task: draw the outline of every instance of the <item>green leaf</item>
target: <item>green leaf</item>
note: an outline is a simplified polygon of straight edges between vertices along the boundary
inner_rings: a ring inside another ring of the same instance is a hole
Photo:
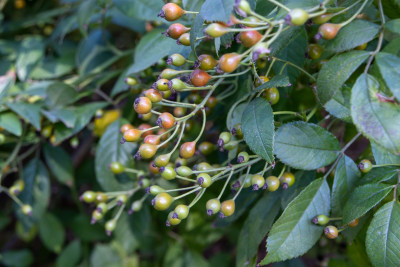
[[[400,100],[400,58],[392,54],[382,52],[377,54],[375,58],[377,65],[384,80],[386,84],[396,98]]]
[[[18,117],[14,113],[10,112],[3,112],[5,113],[0,113],[0,127],[4,128],[7,131],[17,136],[21,136],[22,132],[22,129],[21,122]]]
[[[277,87],[285,87],[290,85],[289,77],[286,75],[277,75],[267,82],[262,84],[254,89],[254,91],[263,91],[261,90]]]
[[[77,99],[78,95],[77,91],[72,87],[64,83],[60,82],[55,82],[47,87],[46,92],[47,95],[46,100],[47,105],[51,108],[67,106],[67,105],[72,103]]]
[[[302,192],[304,188],[308,186],[311,182],[315,180],[315,172],[313,171],[299,171],[295,173],[294,174],[296,182],[290,187],[287,189],[283,191],[281,198],[281,206],[284,210],[290,202]]]
[[[232,129],[234,125],[238,124],[236,123],[241,123],[243,113],[247,106],[248,106],[247,103],[241,103],[237,105],[233,105],[230,109],[227,116],[227,122],[226,120],[227,129]]]
[[[203,23],[204,21],[200,14],[197,14],[195,18],[192,25],[191,24],[190,35],[190,45],[192,50],[196,57],[197,59],[196,47],[200,42],[201,41],[197,42],[196,39],[203,36],[202,27],[203,29]]]
[[[33,255],[31,251],[27,249],[21,249],[23,250],[4,251],[0,256],[0,260],[5,266],[14,267],[20,267],[31,266],[32,263],[34,259]]]
[[[284,163],[294,168],[306,170],[313,170],[330,164],[336,159],[337,155],[340,150],[340,146],[338,140],[329,132],[317,125],[300,121],[285,124],[280,127],[276,133],[274,148],[276,156]]]
[[[60,254],[56,262],[56,267],[72,267],[77,266],[81,257],[82,252],[82,248],[81,243],[79,240],[75,240],[67,245]]]
[[[263,98],[256,98],[249,104],[243,113],[242,120],[242,129],[246,143],[253,152],[265,159],[268,163],[272,163],[274,159],[273,151],[274,133],[274,118],[272,109],[268,101]]]
[[[136,144],[127,142],[123,144],[120,144],[122,136],[119,131],[121,120],[117,120],[110,125],[102,136],[100,140],[96,151],[95,164],[96,177],[98,182],[104,190],[111,191],[116,191],[131,188],[133,184],[132,180],[124,173],[117,176],[112,173],[108,167],[110,163],[117,161],[126,166],[132,163],[132,152],[137,146]]]
[[[1,76],[0,79],[0,102],[6,95],[7,97],[8,90],[12,87],[14,83],[14,79],[12,77],[8,76]]]
[[[160,20],[160,18],[156,16],[162,9],[164,3],[160,0],[137,0],[133,1],[129,0],[113,0],[113,2],[120,11],[126,15],[133,18],[149,21]]]
[[[83,213],[81,213],[74,217],[67,226],[71,229],[74,234],[75,235],[84,242],[103,241],[107,240],[107,236],[104,230],[104,226],[103,226],[99,224],[93,224],[95,225],[90,224],[91,218]]]
[[[25,81],[29,76],[31,72],[38,63],[42,58],[44,54],[44,50],[45,46],[43,41],[40,37],[34,36],[32,37],[26,37],[22,39],[16,62],[16,67],[17,75],[20,80]]]
[[[90,258],[90,266],[95,267],[119,267],[123,266],[121,257],[117,252],[115,249],[108,245],[98,244],[94,247],[94,248]]]
[[[324,107],[329,113],[338,118],[346,122],[352,122],[351,119],[351,104],[350,106],[351,98],[351,87],[345,86],[345,85],[338,89],[334,95],[324,106]]]
[[[387,16],[390,18],[399,18],[400,14],[400,1],[398,0],[384,0],[386,1],[382,1],[382,3],[384,11],[385,16]]]
[[[384,167],[374,168],[366,174],[363,177],[359,182],[359,185],[362,185],[372,183],[378,183],[387,181],[392,179],[393,178],[397,178],[397,175],[399,171],[399,168],[386,166],[388,167]]]
[[[111,97],[113,97],[118,94],[122,92],[128,91],[130,89],[130,85],[129,87],[125,82],[125,78],[129,75],[127,75],[127,68],[118,78],[118,79],[115,83],[111,91]]]
[[[75,108],[62,108],[60,109],[55,109],[50,111],[42,110],[41,111],[50,121],[54,123],[60,121],[64,123],[67,128],[73,128],[75,125],[76,120],[78,119],[76,114],[75,113]]]
[[[346,53],[335,56],[325,63],[319,73],[317,83],[317,95],[321,104],[326,105],[335,95],[340,90],[344,83],[352,74],[368,57],[370,53],[363,51],[352,51]]]
[[[397,156],[387,151],[378,144],[376,144],[372,142],[371,144],[372,150],[376,164],[391,164],[400,165],[400,155],[397,155]]]
[[[201,15],[202,16],[204,20],[211,21],[220,21],[225,22],[229,21],[231,13],[232,13],[235,2],[235,0],[206,0],[204,4],[202,6],[199,15]]]
[[[332,188],[332,197],[331,201],[332,207],[332,213],[333,217],[339,217],[342,215],[342,211],[343,207],[351,193],[355,188],[357,183],[361,176],[361,174],[357,166],[350,157],[344,156],[339,161],[336,168],[334,182]]]
[[[393,19],[395,20],[391,20],[387,22],[386,21],[385,28],[385,29],[395,33],[400,34],[400,19]]]
[[[72,186],[74,182],[74,170],[71,157],[69,155],[65,150],[60,147],[55,147],[50,145],[46,143],[43,149],[44,155],[47,165],[54,175],[56,179],[60,182],[69,186]]]
[[[78,8],[77,13],[77,20],[79,27],[84,35],[86,35],[87,30],[89,27],[90,22],[92,15],[96,12],[96,8],[97,4],[95,0],[88,0],[86,1],[81,3]]]
[[[368,184],[357,187],[350,196],[344,207],[343,212],[343,224],[347,224],[353,220],[358,218],[362,216],[382,201],[389,193],[394,187],[390,185],[380,184]]]
[[[133,253],[135,249],[139,248],[140,244],[139,240],[138,240],[134,234],[130,225],[129,216],[125,211],[124,214],[123,212],[118,220],[117,226],[114,232],[115,241],[116,240],[120,243],[126,253],[129,254]],[[134,213],[136,214],[132,216],[138,215],[138,213]]]
[[[6,105],[12,110],[30,123],[38,130],[42,129],[41,128],[40,121],[41,121],[40,108],[41,107],[37,104],[21,103],[17,102],[19,103],[7,103]]]
[[[257,253],[259,245],[270,229],[274,221],[280,210],[279,202],[280,200],[280,194],[277,192],[265,194],[252,208],[243,226],[239,235],[236,259],[236,266],[244,266],[247,261],[252,259]]]
[[[312,224],[311,219],[315,216],[321,214],[329,214],[330,206],[330,191],[327,182],[321,178],[311,183],[290,203],[279,218],[274,224],[268,236],[267,243],[267,255],[260,264],[266,264],[290,259],[302,255],[310,249],[317,241],[320,237],[323,231],[323,227]]]
[[[369,257],[374,266],[384,267],[389,266],[398,266],[400,261],[400,234],[399,230],[400,224],[400,206],[397,201],[393,201],[384,205],[376,212],[372,221],[371,222],[367,232],[366,241],[366,250]]]
[[[44,244],[46,248],[52,251],[57,253],[61,252],[62,247],[65,240],[65,230],[63,226],[57,217],[50,213],[45,213],[41,218],[38,225],[39,231],[39,235]]]
[[[358,46],[368,42],[375,38],[379,31],[380,27],[376,24],[365,20],[358,19],[353,21],[341,29],[340,29],[336,37],[331,41],[327,42],[326,49],[333,52],[341,52],[352,49]]]
[[[59,58],[57,57],[50,57],[46,58],[33,70],[31,74],[31,78],[40,80],[47,79],[53,79],[58,78],[67,74],[71,72],[75,67],[74,55],[67,55]]]
[[[389,151],[396,154],[400,153],[400,124],[398,123],[400,120],[400,106],[394,103],[386,102],[382,102],[378,99],[379,85],[375,78],[369,75],[362,74],[357,80],[353,87],[351,100],[352,108],[351,110],[352,114],[353,122],[362,133],[371,140],[378,143]]]

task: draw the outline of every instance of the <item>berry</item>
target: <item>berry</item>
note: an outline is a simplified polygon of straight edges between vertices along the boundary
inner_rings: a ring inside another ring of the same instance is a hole
[[[133,129],[134,128],[131,124],[127,123],[128,124],[123,124],[120,129],[120,131],[123,135],[125,132],[126,131],[130,129]]]
[[[179,91],[191,87],[188,84],[177,78],[174,78],[168,82],[168,86],[171,91]]]
[[[212,167],[209,163],[205,162],[202,162],[196,165],[195,166],[196,170],[199,171],[206,171],[212,169]]]
[[[218,62],[215,58],[210,55],[204,54],[203,54],[198,57],[198,62],[197,60],[195,66],[198,66],[200,69],[205,71],[214,69]]]
[[[198,148],[200,152],[204,155],[210,155],[215,149],[215,145],[207,141],[203,141],[205,142],[200,143]]]
[[[218,99],[216,97],[212,96],[211,96],[207,99],[206,106],[207,107],[208,107],[212,109],[217,105],[218,101]]]
[[[154,174],[158,174],[159,172],[159,168],[155,166],[154,161],[153,161],[149,163],[148,166],[150,173]]]
[[[154,206],[156,210],[164,210],[168,209],[172,202],[173,202],[173,198],[167,193],[165,192],[164,192],[157,194],[157,195],[154,199]]]
[[[177,40],[181,36],[185,33],[189,31],[190,29],[179,23],[175,23],[171,25],[170,25],[167,31],[167,36]]]
[[[198,174],[196,179],[198,183],[201,187],[205,188],[209,187],[212,183],[212,180],[209,174],[205,173],[201,173],[199,174]]]
[[[250,187],[252,184],[252,176],[250,175],[248,175],[244,178],[246,179],[242,182],[244,183],[243,187],[246,188]]]
[[[169,180],[171,180],[175,178],[176,177],[176,173],[174,169],[174,168],[168,166],[166,167],[162,167],[160,171],[161,171],[161,175],[164,179]]]
[[[253,16],[250,16],[243,19],[244,22],[242,24],[249,27],[256,27],[261,25],[255,24],[256,23],[260,23],[261,21],[257,18]]]
[[[186,59],[181,55],[176,53],[176,54],[171,55],[167,60],[167,64],[170,65],[172,64],[173,65],[178,67],[184,65],[186,63]]]
[[[115,230],[117,222],[115,222],[117,221],[113,219],[108,221],[107,221],[105,225],[106,234],[109,236],[111,235],[111,231],[112,232]]]
[[[266,186],[268,191],[272,192],[276,191],[279,187],[280,183],[279,179],[275,176],[270,176],[266,178]]]
[[[21,210],[21,212],[25,215],[31,216],[32,214],[32,207],[30,205],[24,204],[26,205],[22,205]]]
[[[157,185],[154,185],[150,187],[150,193],[155,196],[159,194],[160,193],[164,192],[165,190],[161,187]]]
[[[243,134],[241,126],[242,126],[241,123],[237,123],[237,125],[236,123],[231,131],[233,136],[234,135],[236,138],[241,139],[243,138]]]
[[[272,105],[273,105],[279,102],[280,94],[279,95],[279,90],[275,87],[263,91],[262,97],[266,99]]]
[[[149,159],[153,157],[157,151],[157,146],[152,144],[142,144],[140,147],[138,152],[141,158],[145,159]]]
[[[144,143],[156,145],[159,145],[160,141],[160,137],[157,135],[147,135],[144,139]]]
[[[224,146],[224,144],[226,144],[230,142],[232,137],[231,133],[227,132],[222,132],[219,136],[218,142],[217,143],[220,148]]]
[[[190,35],[189,33],[185,33],[181,35],[177,41],[177,44],[180,44],[186,46],[190,46]]]
[[[139,140],[141,136],[141,131],[137,129],[128,129],[130,130],[126,130],[123,135],[123,138],[121,142],[122,143],[126,142],[124,141],[131,142],[135,142]]]
[[[125,194],[121,194],[123,195],[120,195],[116,197],[117,203],[119,206],[126,203],[128,198],[127,197]]]
[[[153,103],[155,103],[161,101],[163,99],[161,93],[158,91],[154,89],[149,89],[145,91],[144,92],[145,97],[146,97]]]
[[[263,176],[256,174],[257,175],[253,175],[251,179],[251,183],[253,187],[253,190],[257,190],[263,187],[265,183],[265,180]]]
[[[97,192],[96,194],[96,198],[95,201],[98,205],[100,203],[104,203],[108,200],[108,196],[105,194],[101,192]]]
[[[249,15],[251,12],[251,8],[249,3],[245,0],[238,0],[240,1],[235,1],[235,9],[238,14],[243,17],[246,17],[248,13]]]
[[[166,3],[162,8],[162,9],[158,15],[158,16],[163,18],[167,20],[168,21],[174,21],[178,19],[185,13],[183,9],[176,4],[174,3]]]
[[[71,138],[69,144],[70,142],[70,146],[74,149],[78,147],[79,145],[79,139],[75,136]]]
[[[190,80],[193,85],[197,87],[205,86],[208,83],[212,76],[210,75],[206,72],[202,70],[198,69],[197,69],[193,71],[190,76]]]
[[[180,117],[184,117],[182,116],[186,115],[186,108],[182,107],[175,107],[173,112],[174,116],[179,118]]]
[[[255,86],[257,87],[269,81],[269,78],[265,76],[259,76],[259,79],[256,79],[255,82]]]
[[[108,211],[108,207],[106,203],[99,203],[96,208],[97,211],[103,214],[104,214]]]
[[[313,23],[316,24],[322,24],[327,22],[334,16],[331,14],[323,14],[313,18]]]
[[[109,167],[112,173],[115,174],[120,174],[124,172],[125,170],[125,168],[121,163],[117,162],[112,162]]]
[[[227,200],[221,203],[221,213],[222,213],[224,217],[225,215],[226,217],[230,216],[234,213],[235,209],[235,203],[233,199],[229,199],[231,200]]]
[[[208,215],[212,215],[218,213],[220,211],[221,205],[219,199],[214,198],[216,199],[211,199],[207,201],[206,206],[207,213]]]
[[[92,212],[91,224],[93,224],[98,221],[102,219],[104,216],[104,214],[96,209]]]
[[[244,152],[240,152],[238,155],[237,160],[238,163],[243,163],[248,162],[249,158],[249,156],[247,152],[243,151]]]
[[[145,97],[140,97],[136,99],[135,98],[134,105],[134,110],[139,114],[145,114],[150,112],[152,107],[152,103],[149,98]]]
[[[22,180],[17,180],[9,189],[9,193],[12,195],[16,196],[17,195],[21,192],[22,192],[25,186],[24,181]]]
[[[223,24],[217,23],[213,23],[209,25],[204,29],[204,33],[209,36],[215,38],[219,37],[229,32],[229,28],[222,25]]]
[[[359,219],[357,218],[353,220],[349,223],[348,224],[349,227],[356,227],[359,223]]]
[[[142,133],[142,137],[144,138],[148,136],[148,135],[152,135],[153,133],[153,131],[148,129],[152,128],[151,125],[144,123],[143,123],[138,126],[138,131],[139,129]]]
[[[170,154],[162,154],[164,155],[160,155],[155,158],[154,163],[157,167],[163,167],[167,166],[168,162],[169,164],[170,158]]]
[[[240,55],[236,53],[226,53],[228,54],[224,54],[220,59],[217,67],[220,71],[228,73],[233,72],[238,67],[240,62],[241,62],[241,55]]]
[[[289,172],[284,172],[280,178],[280,183],[282,183],[282,185],[283,189],[287,189],[287,188],[292,186],[294,184],[295,180],[295,178],[293,174]]]
[[[178,218],[179,219],[181,220],[186,219],[189,213],[189,207],[186,205],[181,204],[177,206],[176,207],[174,211],[176,214]]]
[[[338,229],[334,226],[330,225],[330,226],[325,227],[324,232],[325,236],[330,239],[334,239],[338,237]]]
[[[244,47],[251,47],[257,43],[262,37],[262,36],[258,31],[252,30],[254,31],[248,30],[250,31],[241,32],[238,37],[240,41]]]
[[[285,17],[285,21],[290,22],[288,23],[296,26],[300,26],[304,24],[308,19],[309,18],[309,14],[304,10],[299,8],[294,8],[296,9],[291,10],[287,16]]]
[[[223,148],[229,151],[231,151],[238,148],[238,142],[234,141],[232,141],[228,143],[223,146]]]
[[[169,91],[168,82],[170,82],[166,79],[161,79],[157,80],[153,85],[153,88],[158,90],[161,91]]]
[[[144,121],[149,121],[151,119],[152,115],[152,113],[150,112],[145,114],[140,114],[139,113],[138,118]]]
[[[337,34],[341,27],[341,25],[340,24],[326,23],[324,24],[322,24],[319,28],[318,33],[315,37],[316,40],[320,39],[321,37],[326,40],[330,40],[334,38]]]
[[[171,79],[175,77],[180,74],[180,72],[176,70],[172,69],[169,69],[168,68],[164,69],[160,74],[159,77],[162,79],[167,79]],[[168,81],[168,80],[167,81],[168,84]],[[169,84],[166,85],[169,86],[167,85]]]
[[[182,221],[178,218],[176,218],[175,213],[176,212],[172,211],[168,214],[168,216],[166,224],[168,226],[172,226],[177,225]]]
[[[323,47],[317,44],[310,44],[308,47],[308,55],[311,59],[315,60],[319,58],[321,55],[323,51]]]
[[[180,148],[180,156],[185,159],[191,158],[194,155],[196,147],[196,143],[194,142],[186,142],[182,144]]]
[[[187,165],[187,160],[185,159],[183,159],[179,157],[177,159],[176,157],[175,164],[176,167],[185,166]]]
[[[362,173],[367,173],[372,169],[372,165],[371,161],[367,160],[368,159],[363,159],[358,165],[358,167]]]
[[[137,84],[137,80],[135,78],[131,77],[126,77],[125,80],[124,80],[127,85],[132,86]]]
[[[51,125],[50,125],[43,127],[43,128],[41,132],[42,134],[45,138],[49,138],[52,134],[53,130],[53,126]]]
[[[180,176],[187,177],[193,174],[192,168],[191,170],[189,167],[185,166],[181,166],[177,168],[176,171]]]
[[[142,207],[142,201],[134,201],[131,205],[131,207],[129,211],[130,215],[131,214],[134,212],[140,211]]]
[[[354,48],[357,50],[365,50],[367,46],[367,43],[364,43],[360,45]]]
[[[326,215],[317,215],[319,216],[315,216],[312,220],[312,223],[317,224],[322,226],[327,224],[330,220]]]
[[[175,118],[174,117],[171,113],[167,112],[163,112],[159,117],[156,122],[158,126],[165,129],[169,129],[174,126],[175,122]]]
[[[139,179],[139,184],[141,188],[148,188],[150,185],[150,180],[148,179]],[[139,177],[144,175],[144,173],[137,176],[139,176]]]
[[[81,195],[80,199],[87,203],[91,203],[95,201],[96,197],[96,193],[92,191],[87,191],[85,192],[84,192],[82,196]]]

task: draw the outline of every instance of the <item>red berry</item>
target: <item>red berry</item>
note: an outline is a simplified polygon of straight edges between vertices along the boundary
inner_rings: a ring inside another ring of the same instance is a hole
[[[180,148],[180,156],[185,159],[191,158],[194,154],[195,153],[196,143],[194,142],[185,142],[187,143],[183,143]]]
[[[218,69],[224,72],[229,73],[234,71],[239,65],[241,60],[241,56],[239,54],[235,53],[226,53],[228,54],[224,54],[220,59],[218,65]]]
[[[157,135],[147,135],[144,139],[144,143],[150,144],[157,145],[160,143],[160,137]]]
[[[152,107],[152,103],[149,98],[145,97],[140,97],[136,99],[135,98],[134,107],[135,111],[139,114],[145,114],[150,112]]]
[[[174,3],[166,3],[162,8],[162,9],[158,15],[159,16],[166,19],[168,21],[174,21],[178,19],[185,13],[183,9],[176,4]]]
[[[192,84],[197,87],[205,86],[211,78],[211,75],[204,71],[199,69],[196,69],[191,73],[190,78]]]
[[[239,39],[244,47],[250,47],[256,44],[262,37],[262,36],[259,32],[254,30],[252,31],[248,30],[250,31],[241,32],[239,35]]]
[[[322,38],[321,37],[326,40],[330,40],[334,38],[337,34],[341,27],[341,25],[340,24],[326,23],[324,24],[322,24],[319,28],[318,33],[315,38],[318,39]]]
[[[179,23],[175,23],[171,25],[170,25],[167,31],[167,35],[172,38],[177,40],[181,35],[189,31],[190,29]]]
[[[175,119],[173,115],[167,112],[163,112],[159,117],[156,122],[158,126],[159,126],[165,129],[170,129],[175,123]]]
[[[143,123],[138,126],[138,129],[142,131],[142,137],[144,138],[149,135],[153,134],[153,131],[151,130],[146,130],[152,127],[150,126],[152,125],[150,125],[146,123]]]
[[[141,131],[137,129],[129,129],[124,132],[123,137],[124,141],[131,142],[135,142],[139,140],[141,136]]]

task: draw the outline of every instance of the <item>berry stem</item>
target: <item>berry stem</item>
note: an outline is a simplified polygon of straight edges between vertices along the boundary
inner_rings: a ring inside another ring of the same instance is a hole
[[[177,200],[193,193],[203,188],[200,187],[198,187],[188,192],[173,198],[175,200]]]
[[[188,206],[189,209],[195,205],[201,198],[206,190],[206,188],[204,188],[199,192],[198,196],[197,194],[196,196]]]
[[[176,124],[178,125],[175,127],[175,130],[169,138],[157,146],[157,148],[161,147],[168,143],[176,134],[180,126],[180,124]]]
[[[161,115],[161,113],[156,111],[152,109],[150,112],[157,115]]]
[[[137,174],[140,174],[144,172],[142,171],[130,168],[125,168],[125,172]]]
[[[123,204],[122,204],[118,211],[118,212],[114,218],[113,220],[118,221],[119,218],[122,213],[122,212],[124,209],[126,205],[125,203]]]
[[[270,20],[266,18],[251,10],[250,14],[259,19],[265,21],[271,25],[272,25],[272,24]],[[243,21],[246,23],[247,23],[249,22]],[[253,23],[254,22],[250,23],[253,24]],[[240,20],[239,22],[241,22]]]
[[[183,191],[191,189],[197,188],[200,186],[198,185],[194,185],[194,186],[179,188],[167,190],[165,190],[165,192],[169,193],[167,192],[172,192]]]
[[[342,26],[340,27],[344,27],[345,26],[354,20],[361,12],[364,8],[368,2],[368,0],[365,0],[361,6],[357,11],[357,12],[354,13],[352,17],[350,17],[347,21],[343,22],[340,24],[338,24]],[[384,20],[384,17],[381,19]],[[379,2],[381,2],[380,0]]]
[[[232,30],[232,28],[227,31],[229,32],[245,32],[249,31],[264,30],[270,28],[269,24],[268,26],[259,27],[249,28],[233,28]]]
[[[280,7],[288,12],[292,11],[291,10],[291,9],[279,2],[274,0],[268,0],[268,1],[277,6]]]
[[[377,168],[381,167],[390,166],[400,167],[400,164],[380,164],[376,165],[372,165],[372,168]]]
[[[184,10],[184,14],[198,14],[199,12],[194,11],[190,11]]]
[[[286,170],[286,166],[285,164],[281,171],[278,177],[278,179],[280,179],[285,171]]]
[[[244,71],[240,72],[231,74],[227,74],[219,75],[212,76],[212,78],[221,78],[232,77],[239,76],[245,73],[246,73],[252,69],[247,69]]]
[[[224,185],[222,190],[221,191],[218,197],[218,200],[220,200],[227,186],[227,185],[229,182],[233,174],[234,169],[232,168],[230,173]]]
[[[206,118],[207,118],[206,114],[205,109],[202,109],[202,113],[203,117],[202,127],[200,132],[196,139],[194,141],[196,144],[198,141],[201,137],[205,129],[206,123]]]
[[[177,102],[164,99],[162,100],[161,101],[161,102],[166,104],[171,105],[174,107],[180,106],[184,107],[188,107],[192,108],[198,106],[195,104],[185,103],[181,102]]]
[[[235,200],[239,195],[244,186],[245,182],[244,182],[247,178],[249,174],[251,167],[251,165],[249,165],[247,169],[246,175],[242,182],[242,183],[239,189],[233,198],[233,201],[235,201]]]
[[[8,189],[2,186],[0,186],[0,192],[2,191],[8,195],[11,199],[21,207],[24,205],[20,199],[13,195],[9,193]]]
[[[159,126],[155,126],[147,129],[141,130],[140,129],[141,133],[145,133],[145,132],[160,128]],[[160,112],[159,114],[161,114]],[[153,113],[153,110],[152,111]]]
[[[178,179],[187,181],[196,183],[198,181],[191,179],[187,178],[182,176],[176,175],[177,180]]]
[[[176,150],[179,145],[183,135],[185,129],[185,125],[186,123],[187,122],[183,123],[181,131],[177,141],[174,147],[168,154],[168,155],[172,155],[175,150]],[[179,127],[178,125],[177,129]]]
[[[288,61],[274,57],[272,58],[275,59],[278,61],[283,62],[299,70],[305,74],[314,81],[316,81],[316,78],[306,71],[300,67],[295,64],[292,63]]]

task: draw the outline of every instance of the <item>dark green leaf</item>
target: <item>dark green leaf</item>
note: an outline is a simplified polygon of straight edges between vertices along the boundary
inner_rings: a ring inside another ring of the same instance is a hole
[[[194,20],[190,30],[190,45],[192,50],[196,57],[197,59],[196,46],[197,46],[199,42],[196,41],[196,38],[203,36],[202,28],[203,26],[203,21],[204,21],[200,14],[198,14]]]
[[[272,109],[268,101],[263,98],[256,98],[249,104],[243,113],[242,120],[242,129],[246,143],[253,152],[257,154],[271,164],[274,159],[273,149],[274,137],[274,118]]]
[[[393,164],[400,165],[400,155],[397,155],[397,156],[387,151],[379,145],[374,143],[371,143],[372,151],[375,159],[375,163],[378,164]]]
[[[27,249],[21,249],[23,250],[6,251],[0,255],[0,260],[5,266],[14,267],[20,267],[31,266],[32,263],[34,259],[33,255],[31,251]]]
[[[350,87],[343,85],[345,86],[343,86],[337,90],[333,97],[324,105],[324,107],[329,113],[338,118],[346,122],[351,122],[351,104],[350,106],[351,98],[351,87]]]
[[[297,258],[295,258],[295,259],[283,261],[284,262],[278,262],[271,265],[271,267],[306,267],[306,266],[301,259]],[[331,267],[330,265],[329,267]]]
[[[335,52],[342,52],[351,49],[368,42],[375,38],[379,31],[379,27],[377,24],[364,20],[358,19],[353,21],[345,26],[340,30],[335,38],[331,41],[327,43],[326,49]]]
[[[334,182],[332,188],[332,197],[331,201],[332,207],[332,215],[335,217],[339,217],[342,215],[342,211],[343,207],[351,193],[354,189],[357,183],[361,176],[361,174],[357,166],[350,157],[344,156],[339,161],[336,168]]]
[[[327,104],[335,95],[340,89],[344,83],[351,75],[368,57],[370,53],[363,51],[353,51],[346,53],[335,56],[326,63],[323,66],[318,76],[317,85],[317,94],[320,101],[323,105]]]
[[[45,159],[48,166],[58,181],[67,185],[72,186],[74,182],[73,177],[74,179],[74,171],[71,157],[68,154],[65,150],[60,147],[55,147],[50,145],[46,143],[43,149]]]
[[[60,107],[62,107],[72,103],[75,101],[78,95],[77,91],[72,87],[64,83],[60,82],[55,82],[47,87],[46,91],[47,95],[46,100],[47,105],[51,108]]]
[[[234,125],[241,122],[242,118],[242,115],[247,106],[248,106],[247,103],[241,103],[237,105],[233,105],[228,113],[227,118],[226,125],[227,123],[227,129],[232,129]]]
[[[164,3],[160,0],[137,0],[133,1],[129,0],[114,0],[113,2],[119,10],[127,16],[143,20],[149,21],[160,20],[157,15],[162,9]]]
[[[382,52],[377,54],[375,58],[381,74],[386,84],[396,98],[400,101],[400,85],[399,87],[400,81],[400,58],[392,54]]]
[[[274,151],[277,157],[284,163],[298,169],[309,170],[317,169],[330,164],[336,159],[337,155],[340,150],[340,146],[338,140],[329,132],[317,125],[304,122],[295,122],[282,125],[276,133],[274,147]]]
[[[94,248],[90,258],[90,262],[92,267],[119,267],[123,266],[121,257],[114,248],[108,245],[98,244],[94,247]]]
[[[115,83],[112,90],[111,91],[111,97],[112,97],[122,92],[126,91],[130,89],[130,85],[129,87],[125,82],[125,78],[129,75],[127,75],[127,70],[125,70],[118,78],[118,79]]]
[[[313,181],[315,180],[315,172],[311,171],[299,171],[295,173],[294,174],[296,182],[290,187],[287,189],[283,191],[281,199],[281,206],[284,210],[290,202],[296,197],[300,194],[299,193]]]
[[[262,84],[254,89],[254,91],[263,91],[261,90],[277,87],[284,87],[289,86],[290,83],[289,78],[287,75],[277,75],[267,82]]]
[[[211,21],[220,21],[225,22],[229,21],[231,13],[232,13],[235,1],[236,0],[206,0],[204,4],[202,6],[199,15],[201,15],[202,16],[204,20]]]
[[[315,225],[310,220],[315,216],[321,214],[329,214],[330,206],[330,191],[327,182],[321,178],[311,183],[290,203],[279,218],[274,224],[268,236],[267,243],[267,255],[260,264],[265,264],[282,261],[303,255],[306,252],[315,244],[320,237],[323,231],[323,227]]]
[[[64,123],[67,128],[73,128],[77,119],[78,115],[74,112],[76,108],[62,108],[60,109],[55,109],[50,111],[42,110],[41,111],[50,121],[54,123],[60,121]]]
[[[343,223],[347,224],[353,220],[358,218],[362,216],[382,201],[389,193],[394,188],[390,185],[380,184],[368,184],[357,187],[350,196],[344,207],[343,212]]]
[[[51,79],[58,78],[71,72],[75,67],[74,55],[68,55],[58,58],[54,58],[52,57],[46,58],[32,71],[31,76],[32,79],[40,79],[38,80],[47,79]]]
[[[395,33],[400,34],[400,19],[396,19],[388,21],[385,25],[385,29]]]
[[[18,117],[14,113],[10,112],[6,112],[4,113],[0,113],[0,127],[4,128],[7,131],[17,136],[21,136],[22,132],[22,128],[21,123]]]
[[[41,128],[40,122],[41,118],[40,111],[40,106],[36,104],[22,103],[17,102],[19,103],[8,103],[6,104],[9,108],[32,124],[37,130],[40,130]]]
[[[82,248],[81,243],[78,239],[68,244],[63,251],[62,251],[57,259],[56,263],[56,267],[72,267],[77,266],[81,257],[82,252]]]
[[[243,226],[239,235],[237,251],[236,262],[236,266],[244,266],[246,262],[254,257],[257,253],[259,244],[263,239],[270,229],[280,209],[279,203],[280,199],[280,194],[277,192],[265,194],[252,208]]]
[[[363,229],[364,229],[365,224],[370,221],[370,217],[368,213],[367,215],[363,216],[360,219],[359,217],[359,222],[357,226],[353,227],[349,227],[343,230],[341,233],[348,242],[353,242],[356,238],[359,232]]]
[[[362,74],[357,80],[353,87],[351,100],[352,106],[351,110],[352,114],[353,122],[362,133],[371,140],[378,143],[389,151],[396,154],[400,153],[400,124],[398,123],[400,120],[400,106],[394,103],[387,102],[383,102],[378,99],[379,85],[375,78],[369,75]]]
[[[72,220],[68,226],[77,237],[83,241],[87,242],[100,241],[105,241],[107,238],[106,234],[104,230],[104,226],[97,224],[94,225],[90,224],[91,219],[90,218],[90,217],[82,213],[80,214],[74,218]]]
[[[398,37],[390,42],[383,48],[382,52],[385,52],[393,54],[397,56],[400,56],[400,37]]]
[[[400,1],[398,0],[384,0],[386,1],[382,1],[382,3],[384,11],[385,16],[387,16],[390,18],[399,18],[400,14]]]
[[[77,13],[77,21],[80,29],[83,34],[86,34],[92,15],[96,12],[97,1],[93,0],[88,0],[86,1],[81,3],[78,8]]]
[[[369,257],[374,266],[380,266],[384,267],[389,266],[398,266],[400,259],[400,234],[399,230],[400,224],[400,204],[396,201],[392,201],[383,206],[375,213],[367,232],[366,243],[366,249]]]
[[[359,182],[360,185],[371,183],[377,183],[384,182],[390,180],[395,177],[397,177],[398,171],[399,173],[399,168],[386,166],[388,167],[384,167],[374,168],[366,174],[364,176]]]
[[[124,250],[127,254],[131,254],[135,249],[139,248],[140,244],[138,240],[135,236],[130,225],[129,216],[127,213],[122,213],[118,221],[117,227],[116,228],[114,232],[115,240],[117,240],[121,245],[124,249]],[[134,213],[136,214],[132,216],[138,215],[138,213]]]
[[[45,246],[50,250],[57,253],[61,252],[62,247],[65,240],[65,232],[64,228],[59,219],[50,213],[46,213],[40,217],[38,227],[39,225],[39,235]]]
[[[31,72],[43,56],[44,52],[44,48],[45,48],[43,40],[39,37],[25,37],[22,41],[17,58],[16,65],[17,75],[20,80],[25,81],[29,76]]]
[[[0,78],[0,102],[6,96],[7,96],[8,91],[12,86],[14,83],[14,79],[12,77],[8,76],[3,76],[1,77]]]
[[[136,144],[127,142],[124,144],[120,144],[122,136],[119,131],[120,125],[120,120],[117,120],[110,125],[100,139],[96,152],[95,165],[96,176],[97,180],[104,190],[113,191],[131,188],[133,184],[132,180],[125,174],[121,174],[117,176],[112,173],[108,167],[110,163],[117,161],[124,165],[132,164],[133,160],[132,155],[133,150],[136,148]]]

